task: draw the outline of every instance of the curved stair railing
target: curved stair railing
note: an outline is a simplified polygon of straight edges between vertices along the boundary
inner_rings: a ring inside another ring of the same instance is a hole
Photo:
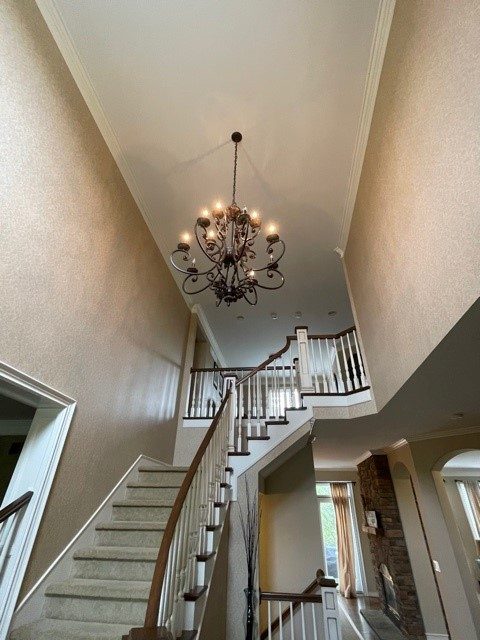
[[[296,327],[296,335],[287,337],[285,346],[253,369],[222,369],[224,382],[221,403],[182,483],[165,528],[156,563],[143,628],[133,628],[123,640],[168,640],[191,637],[184,634],[184,619],[189,616],[187,628],[194,629],[194,620],[186,613],[186,603],[196,601],[208,588],[199,578],[197,565],[213,555],[214,534],[221,526],[220,510],[228,505],[230,498],[230,477],[233,470],[228,465],[229,455],[248,455],[249,440],[267,439],[266,425],[286,423],[285,414],[286,409],[302,409],[302,395],[315,394],[343,395],[368,388],[355,328],[332,336],[308,336],[306,327]]]

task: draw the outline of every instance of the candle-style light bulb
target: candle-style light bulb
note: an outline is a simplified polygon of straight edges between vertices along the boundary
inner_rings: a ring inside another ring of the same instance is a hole
[[[208,209],[204,208],[203,210],[202,208],[202,215],[203,217],[207,217],[209,216],[209,212]]]
[[[215,235],[215,234],[214,230],[209,230],[207,234],[207,237],[210,239],[214,239]]]
[[[247,274],[250,278],[253,278],[255,275],[255,273],[253,269],[250,269]]]
[[[181,235],[181,241],[188,244],[189,243],[191,238],[189,233],[186,232]]]
[[[255,209],[250,215],[250,217],[254,220],[258,220],[259,216],[258,212]]]
[[[218,210],[222,210],[223,208],[222,202],[221,201],[217,201],[215,205],[215,208]]]
[[[274,224],[270,224],[268,228],[268,233],[272,235],[276,233],[277,231],[276,226]]]

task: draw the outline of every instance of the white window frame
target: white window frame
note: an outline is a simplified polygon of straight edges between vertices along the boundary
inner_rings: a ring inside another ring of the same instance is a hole
[[[480,531],[477,525],[472,508],[465,485],[464,481],[456,480],[456,483],[468,522],[473,536],[476,541],[480,541]],[[478,483],[480,486],[480,481]]]

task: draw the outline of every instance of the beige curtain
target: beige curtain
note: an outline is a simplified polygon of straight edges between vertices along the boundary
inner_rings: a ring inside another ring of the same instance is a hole
[[[464,484],[469,501],[471,505],[474,518],[476,523],[477,529],[480,533],[480,483],[475,480],[470,481],[464,481]]]
[[[331,489],[333,504],[335,509],[338,543],[338,555],[339,585],[340,593],[347,598],[352,598],[356,597],[355,586],[355,561],[350,506],[348,495],[348,487],[347,483],[331,483]]]

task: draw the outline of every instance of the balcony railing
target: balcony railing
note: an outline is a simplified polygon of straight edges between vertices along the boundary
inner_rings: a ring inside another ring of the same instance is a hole
[[[295,335],[288,336],[284,347],[257,368],[245,367],[191,369],[189,390],[185,418],[213,418],[223,398],[228,385],[234,382],[238,387],[235,412],[237,421],[247,421],[247,435],[261,435],[262,420],[280,420],[285,417],[285,409],[302,408],[302,397],[306,395],[339,396],[359,392],[369,387],[355,326],[338,334],[318,335],[309,335],[306,327],[297,327]]]

